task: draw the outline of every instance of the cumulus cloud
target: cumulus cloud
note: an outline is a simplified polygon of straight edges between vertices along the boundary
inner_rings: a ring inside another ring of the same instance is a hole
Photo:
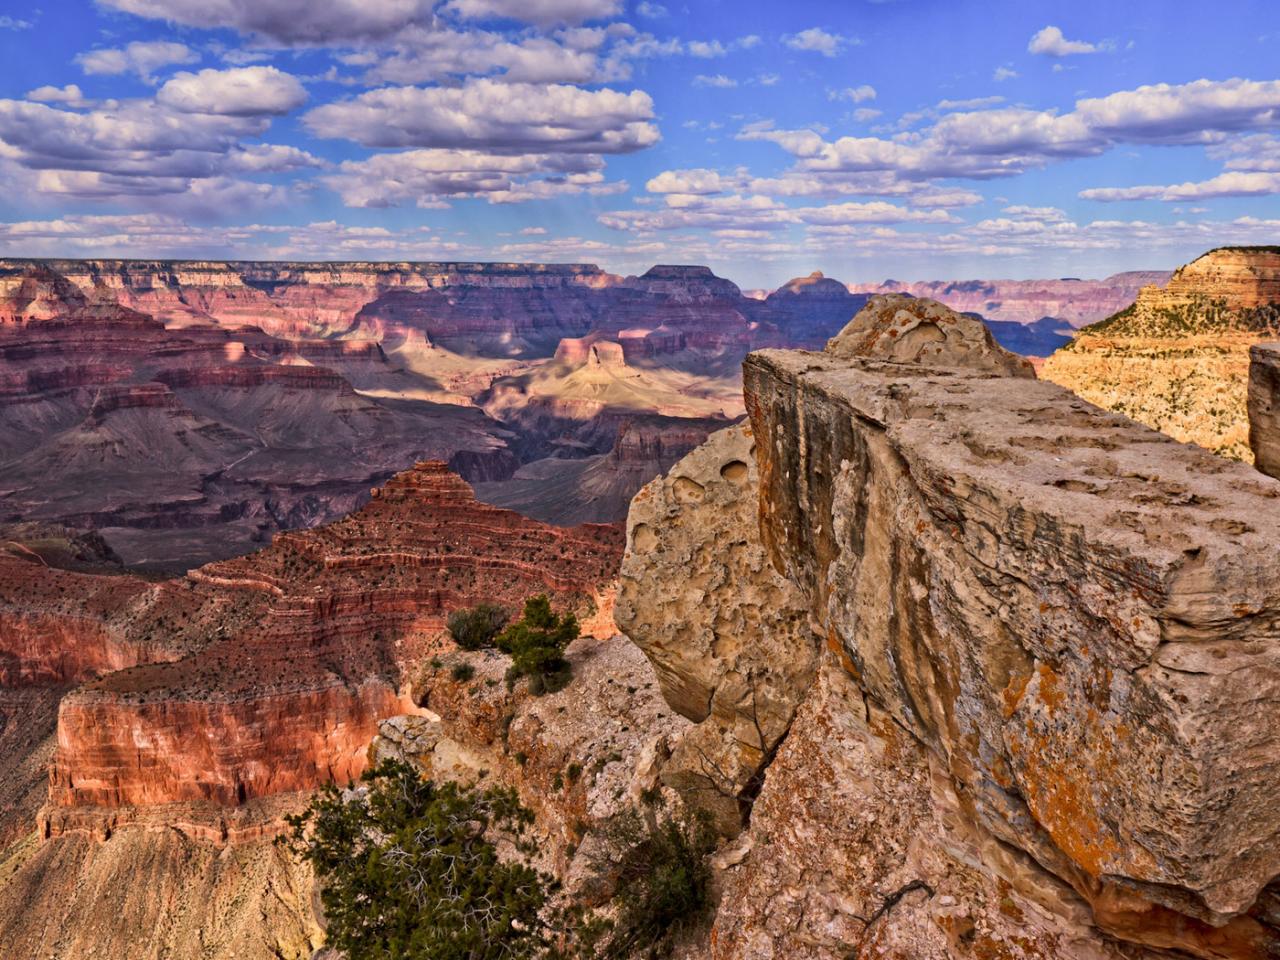
[[[80,87],[75,84],[68,84],[62,87],[47,85],[33,89],[26,94],[26,99],[36,102],[47,103],[61,103],[80,108],[88,103]]]
[[[622,13],[622,0],[449,0],[445,8],[464,18],[479,19],[507,19],[542,25],[561,23],[576,23],[613,17]]]
[[[122,48],[97,49],[79,54],[75,59],[85,73],[91,75],[117,75],[132,71],[145,80],[149,80],[155,71],[165,66],[195,63],[200,59],[199,54],[184,44],[170,41],[135,41]]]
[[[210,29],[225,28],[262,39],[284,44],[353,45],[362,41],[386,39],[410,24],[434,22],[435,0],[239,0],[98,0],[105,6],[139,16],[181,25]]]
[[[8,30],[17,31],[31,29],[34,25],[34,20],[21,19],[6,15],[0,15],[0,30]]]
[[[311,131],[320,137],[349,139],[369,147],[422,147],[482,149],[507,153],[532,152],[628,153],[658,142],[658,128],[652,123],[653,103],[648,94],[638,90],[625,93],[609,89],[591,91],[570,85],[508,84],[478,78],[459,87],[441,88],[396,87],[370,91],[351,99],[324,105],[308,112],[303,120]]]
[[[668,12],[667,8],[661,4],[642,0],[636,7],[636,12],[639,16],[650,19],[659,19],[667,16]]]
[[[1030,53],[1055,57],[1095,53],[1100,47],[1090,42],[1068,40],[1058,26],[1049,25],[1034,34],[1027,46]]]
[[[1117,188],[1098,188],[1082,190],[1079,195],[1083,199],[1107,202],[1139,200],[1184,201],[1229,197],[1264,196],[1280,193],[1280,173],[1231,171],[1204,181],[1161,186],[1152,185]]]
[[[794,50],[819,53],[828,57],[835,57],[845,45],[849,43],[849,39],[841,35],[829,32],[819,27],[813,27],[785,37],[784,42],[788,47]]]
[[[439,207],[450,197],[483,197],[493,202],[511,202],[568,194],[618,192],[618,185],[606,183],[601,172],[603,161],[597,156],[578,154],[538,154],[502,155],[478,150],[422,149],[375,155],[364,160],[343,162],[336,173],[323,178],[326,185],[338,193],[348,207],[389,207],[412,203],[422,207]]]
[[[1016,79],[1019,75],[1018,72],[1006,66],[998,66],[993,73],[992,79],[997,82],[1001,82],[1012,79]]]
[[[832,90],[828,92],[828,100],[846,100],[856,104],[876,99],[877,93],[875,88],[866,84],[855,87],[849,87],[839,90]]]
[[[156,96],[157,101],[180,112],[237,116],[282,115],[302,105],[307,99],[307,93],[297,78],[269,65],[222,69],[204,69],[197,73],[180,72],[162,86]]]
[[[521,82],[560,82],[585,83],[596,79],[601,71],[596,49],[604,39],[602,31],[593,44],[578,42],[572,45],[543,36],[527,36],[511,39],[499,33],[481,30],[429,30],[411,27],[399,34],[388,53],[364,51],[339,58],[349,66],[368,66],[363,78],[366,83],[414,84],[472,75],[500,74],[503,80]]]
[[[1080,100],[1068,114],[1009,106],[944,114],[921,133],[890,139],[874,137],[842,137],[830,143],[814,130],[777,130],[769,124],[750,124],[737,135],[740,139],[772,141],[797,158],[798,170],[821,176],[884,171],[912,181],[954,177],[985,179],[1012,176],[1060,159],[1098,155],[1120,144],[1214,144],[1228,141],[1231,135],[1280,127],[1280,81],[1229,80],[1223,81],[1202,80],[1180,85],[1150,85],[1101,97]]]

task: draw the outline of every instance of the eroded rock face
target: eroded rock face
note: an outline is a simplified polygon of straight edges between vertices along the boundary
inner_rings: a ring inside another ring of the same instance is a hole
[[[876,706],[829,651],[788,737],[770,766],[748,830],[723,854],[724,890],[709,943],[711,960],[846,960],[853,956],[867,960],[1047,960],[1117,960],[1142,955],[1098,938],[1085,905],[1067,888],[1031,867],[1018,873],[1016,859],[967,828],[946,777],[938,771],[935,755]],[[1003,858],[1015,882],[994,875],[981,864],[991,857]]]
[[[1252,472],[1098,410],[1047,383],[768,350],[748,358],[744,379],[760,466],[762,536],[776,566],[803,589],[829,641],[868,696],[938,757],[965,819],[1067,884],[1091,905],[1096,926],[1119,939],[1204,957],[1260,957],[1280,948],[1263,891],[1280,870],[1277,812],[1273,799],[1280,703],[1280,655],[1272,622],[1280,600],[1280,574],[1271,544],[1280,533],[1279,488]]]
[[[984,323],[978,317],[958,313],[937,301],[895,295],[873,297],[850,323],[827,344],[826,353],[839,358],[873,357],[892,362],[967,368],[1002,376],[1034,378],[1034,371],[1029,361],[1005,350],[997,344]]]
[[[566,651],[574,679],[564,690],[540,697],[529,696],[525,682],[510,689],[502,680],[510,660],[493,652],[454,652],[419,675],[413,687],[421,714],[385,719],[370,747],[371,760],[393,757],[414,763],[429,777],[514,787],[536,817],[541,865],[565,881],[582,903],[595,895],[582,887],[590,881],[592,855],[598,852],[595,830],[626,808],[639,806],[642,793],[659,790],[658,769],[690,725],[664,702],[650,664],[626,638],[615,635],[607,639],[579,638]],[[451,668],[463,662],[475,670],[471,679],[457,680]]]
[[[359,775],[364,766],[366,746],[382,719],[414,709],[404,690],[403,670],[441,638],[448,611],[485,600],[517,607],[526,596],[544,591],[582,616],[585,632],[612,632],[612,587],[621,553],[622,530],[616,526],[551,527],[476,501],[469,486],[438,462],[420,464],[377,490],[367,506],[335,525],[277,537],[271,547],[251,556],[207,566],[181,579],[151,583],[128,575],[93,575],[49,568],[39,556],[0,556],[0,684],[14,691],[2,700],[31,714],[0,720],[0,749],[10,761],[0,781],[0,835],[33,828],[36,798],[31,789],[48,752],[44,718],[60,697],[57,735],[41,829],[47,837],[108,830],[122,809],[197,802],[218,810]]]
[[[773,570],[758,537],[756,460],[751,428],[742,424],[719,432],[635,496],[628,520],[628,551],[624,561],[615,618],[618,625],[651,659],[668,703],[698,725],[680,744],[663,777],[695,804],[715,811],[725,832],[735,832],[759,785],[755,778],[784,735],[816,666],[818,641],[810,628],[801,593]]]
[[[1256,344],[1249,351],[1249,373],[1247,395],[1249,430],[1249,443],[1257,469],[1273,477],[1280,478],[1280,344]]]
[[[1120,412],[1183,441],[1195,443],[1233,459],[1250,461],[1248,384],[1251,346],[1280,335],[1280,255],[1275,248],[1246,247],[1212,250],[1176,271],[1165,287],[1144,286],[1132,304],[1104,320],[1079,331],[1073,341],[1049,357],[1041,369],[1042,376],[1103,407]]]

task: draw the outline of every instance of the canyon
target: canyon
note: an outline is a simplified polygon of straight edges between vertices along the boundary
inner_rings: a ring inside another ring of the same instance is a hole
[[[587,635],[612,634],[610,593],[623,542],[618,525],[548,526],[476,500],[470,486],[439,461],[421,463],[374,490],[368,504],[336,523],[275,536],[270,546],[248,556],[206,565],[170,581],[57,570],[33,556],[0,558],[0,661],[6,702],[28,707],[0,729],[6,761],[0,833],[8,842],[0,891],[0,940],[25,953],[82,956],[112,945],[124,955],[139,956],[135,920],[141,910],[176,936],[151,943],[148,956],[189,955],[193,934],[207,929],[225,937],[219,956],[259,956],[269,949],[303,957],[318,942],[305,873],[270,845],[284,821],[320,783],[353,781],[367,765],[367,748],[383,719],[415,710],[410,674],[443,643],[447,611],[483,600],[516,609],[526,596],[547,592],[558,606],[578,612]],[[85,883],[131,870],[135,861],[148,863],[155,888],[143,898]],[[84,923],[57,938],[50,934],[38,905],[56,902]],[[186,898],[194,869],[213,899]],[[283,902],[272,891],[291,891]]]
[[[4,259],[0,264],[0,522],[7,539],[24,542],[20,525],[35,523],[99,536],[124,567],[170,574],[251,550],[281,530],[305,528],[336,519],[363,504],[368,489],[422,459],[443,458],[497,504],[524,505],[551,520],[620,520],[633,492],[711,432],[743,416],[740,363],[751,349],[782,346],[819,348],[865,304],[869,295],[820,274],[797,278],[757,300],[705,267],[659,265],[638,276],[619,277],[590,264],[161,261]],[[997,334],[1028,353],[1046,353],[1062,338],[1040,315],[1030,324],[996,321]],[[1037,302],[1050,309],[1101,296],[1093,287],[1068,286]],[[642,463],[633,456],[635,438],[646,431],[666,439],[646,446],[661,454]],[[557,489],[556,504],[539,507],[539,489]]]
[[[1166,286],[1145,285],[1131,304],[1107,318],[1078,330],[1072,342],[1046,359],[1041,374],[1098,405],[1126,415],[1178,438],[1234,459],[1252,460],[1247,407],[1250,347],[1280,334],[1280,254],[1272,247],[1228,247],[1211,251],[1175,271]]]
[[[354,438],[373,428],[355,410],[434,410],[450,443],[453,412],[477,425],[474,444],[437,453],[351,494],[343,517],[256,528],[255,546],[169,576],[124,571],[112,528],[54,508],[10,524],[0,557],[0,940],[22,955],[248,958],[324,956],[314,877],[271,841],[319,784],[352,782],[373,761],[396,756],[431,777],[515,788],[535,818],[537,865],[555,875],[573,904],[608,912],[610,892],[592,870],[611,820],[628,809],[703,810],[716,828],[712,909],[673,946],[679,960],[894,958],[1048,960],[1259,960],[1280,952],[1280,823],[1274,810],[1280,581],[1272,547],[1280,530],[1280,363],[1272,336],[1280,263],[1271,249],[1231,248],[1208,253],[1046,361],[1044,379],[981,318],[902,291],[866,299],[819,275],[799,279],[764,299],[691,329],[699,309],[741,295],[702,268],[668,267],[616,282],[588,268],[476,272],[504,293],[462,295],[458,333],[424,332],[422,265],[408,265],[369,329],[418,326],[417,351],[449,349],[459,377],[424,400],[386,386],[415,374],[390,339],[325,337],[349,302],[300,297],[273,330],[210,317],[218,298],[84,299],[53,282],[29,284],[2,335],[83,337],[83,357],[127,372],[69,371],[51,349],[17,346],[21,389],[46,411],[91,382],[74,450],[92,421],[110,426],[106,448],[200,458],[241,454],[224,411],[251,408],[265,435],[324,392],[343,401]],[[1233,382],[1256,468],[1152,429],[1126,406],[1108,410],[1050,380],[1063,357],[1096,364],[1101,351],[1227,348],[1248,358]],[[445,631],[447,613],[485,600],[511,608],[540,591],[582,619],[568,688],[534,697],[497,650],[460,651]],[[617,304],[649,303],[607,328],[574,312],[612,286]],[[655,302],[668,311],[660,337],[624,335]],[[114,487],[82,461],[84,496],[119,495]],[[741,374],[699,379],[696,363]],[[270,386],[270,399],[228,400]]]
[[[1131,271],[1096,280],[1065,278],[1053,280],[963,280],[904,282],[889,280],[879,284],[850,285],[850,290],[857,294],[875,295],[903,293],[937,300],[958,311],[978,313],[989,320],[1027,325],[1049,318],[1058,319],[1067,330],[1100,321],[1130,305],[1143,287],[1166,284],[1172,275],[1167,271]]]

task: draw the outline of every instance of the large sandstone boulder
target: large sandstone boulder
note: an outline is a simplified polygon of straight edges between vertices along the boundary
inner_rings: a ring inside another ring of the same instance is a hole
[[[744,378],[760,469],[762,537],[775,563],[809,598],[811,612],[869,699],[933,753],[964,820],[1049,879],[1063,881],[1091,906],[1095,924],[1118,939],[1204,958],[1275,956],[1280,949],[1271,883],[1280,873],[1280,811],[1274,793],[1280,770],[1280,609],[1280,486],[1252,471],[1088,405],[1055,385],[951,370],[766,350],[748,357]],[[983,857],[983,868],[1006,875],[1000,859]]]
[[[690,801],[715,813],[724,832],[735,834],[759,784],[756,777],[787,730],[816,667],[818,642],[809,625],[802,594],[772,568],[758,537],[756,468],[751,429],[741,424],[719,432],[634,497],[628,521],[628,541],[615,613],[616,623],[652,661],[668,704],[699,725],[684,738],[664,772],[664,779]]]
[[[958,313],[938,301],[901,295],[874,296],[843,330],[827,343],[826,354],[841,358],[868,357],[893,362],[967,368],[1003,376],[1035,378],[1031,362],[998,345],[981,319],[973,315]]]

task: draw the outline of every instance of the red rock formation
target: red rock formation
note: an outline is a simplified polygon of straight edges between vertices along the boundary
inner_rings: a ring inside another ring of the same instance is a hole
[[[26,623],[33,609],[46,609],[45,619],[25,630],[5,630],[18,679],[44,673],[57,680],[78,679],[119,667],[64,698],[59,713],[57,755],[50,774],[50,810],[43,820],[47,836],[94,820],[60,814],[57,809],[198,801],[226,805],[357,777],[378,721],[413,707],[400,693],[402,669],[440,639],[446,612],[484,600],[515,607],[530,593],[551,592],[558,605],[574,607],[588,620],[611,607],[607,589],[622,553],[622,532],[618,526],[551,527],[476,501],[469,485],[435,461],[393,477],[362,509],[339,522],[307,532],[279,534],[269,548],[250,556],[205,566],[184,580],[153,586],[131,578],[64,574],[84,592],[97,585],[108,595],[55,601],[54,586],[30,579],[36,564],[12,560],[11,597],[0,610],[0,623]],[[131,619],[143,596],[167,612],[135,625]],[[122,643],[143,629],[162,634],[153,651]],[[56,649],[54,642],[100,651],[97,662]],[[74,633],[83,609],[97,606],[101,621]],[[215,630],[214,610],[239,612]],[[121,635],[119,650],[101,641]]]

